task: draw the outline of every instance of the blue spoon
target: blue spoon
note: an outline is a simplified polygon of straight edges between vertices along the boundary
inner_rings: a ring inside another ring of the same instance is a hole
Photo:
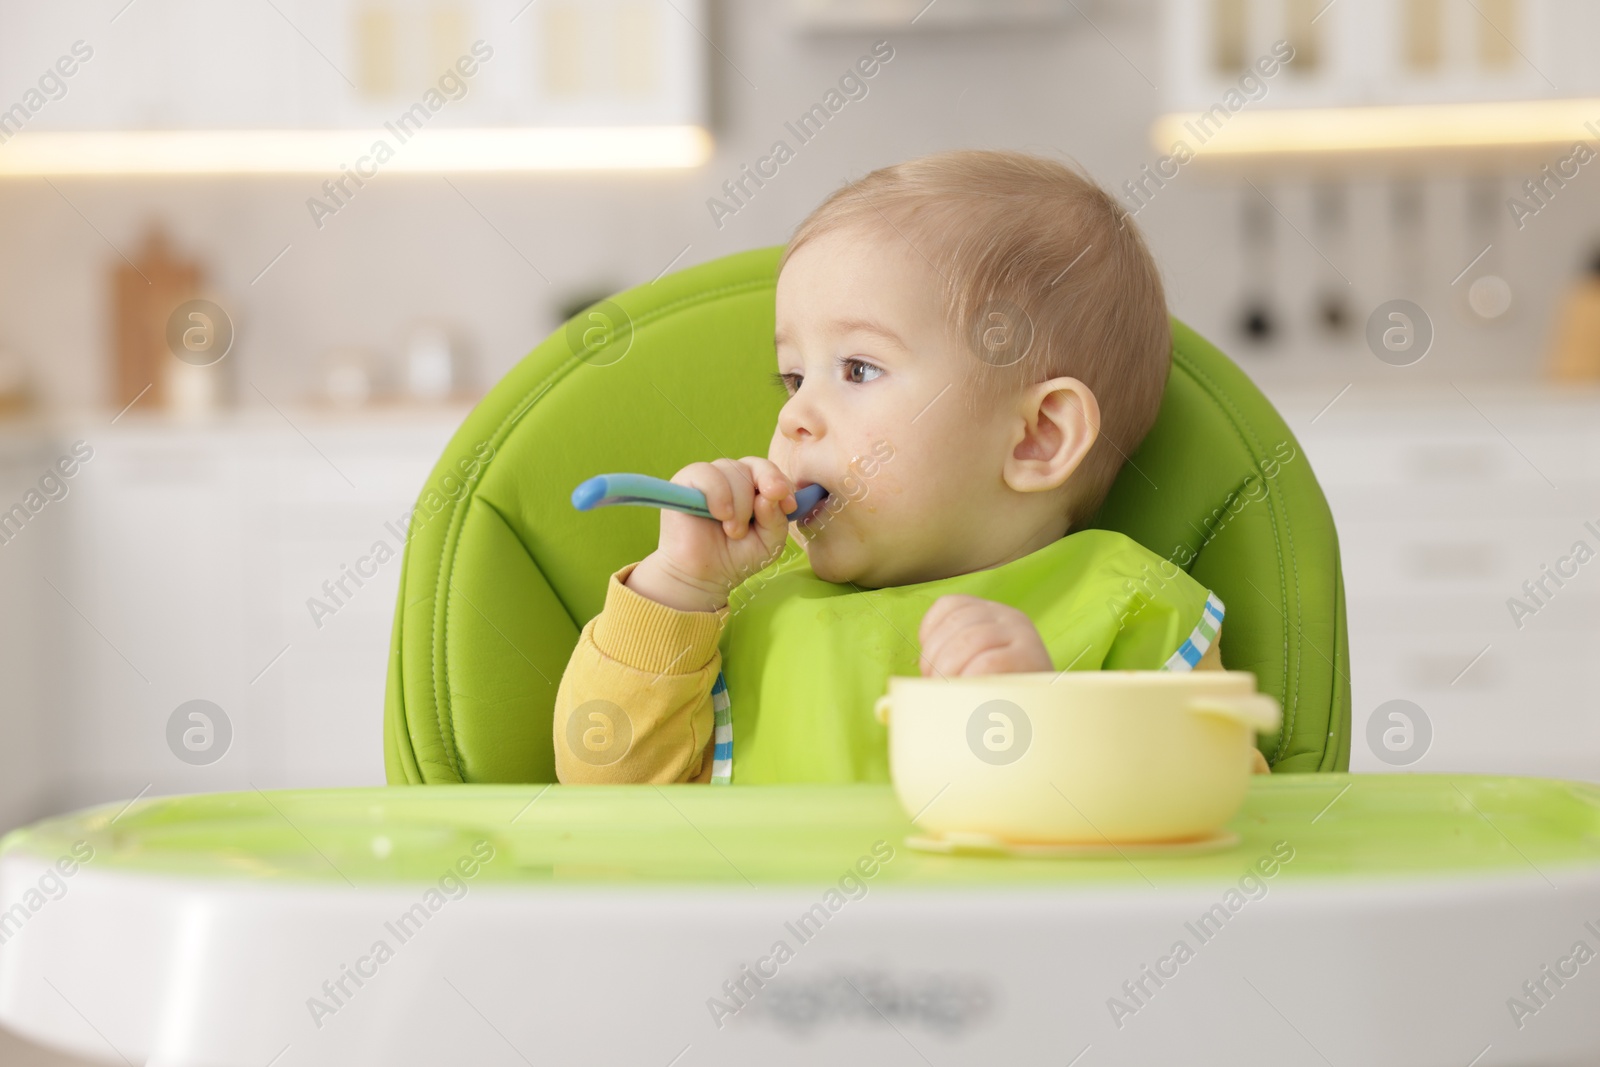
[[[577,486],[571,496],[573,506],[580,511],[588,511],[596,507],[614,505],[637,505],[669,509],[709,519],[714,519],[707,509],[705,494],[697,489],[647,475],[626,473],[596,475]],[[786,515],[793,521],[807,512],[828,492],[822,485],[812,484],[796,491],[797,508]]]

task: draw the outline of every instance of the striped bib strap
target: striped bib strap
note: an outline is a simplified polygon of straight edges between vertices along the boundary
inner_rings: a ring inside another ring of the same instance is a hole
[[[1206,653],[1215,639],[1222,623],[1225,611],[1223,603],[1215,593],[1208,591],[1208,596],[1199,622],[1189,636],[1164,665],[1164,669],[1171,671],[1181,671],[1192,670]]]
[[[724,785],[731,783],[732,765],[732,729],[730,704],[723,674],[720,670],[711,693],[714,713],[714,742],[711,784]]]

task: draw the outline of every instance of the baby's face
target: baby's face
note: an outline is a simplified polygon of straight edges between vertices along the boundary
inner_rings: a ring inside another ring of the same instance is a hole
[[[791,525],[791,533],[807,550],[813,571],[824,580],[873,588],[931,580],[996,565],[1014,557],[1017,543],[1026,537],[1015,493],[1002,480],[1003,461],[1022,420],[1005,404],[975,420],[964,410],[963,397],[976,357],[949,332],[939,298],[941,279],[905,238],[847,227],[811,240],[790,256],[776,290],[776,357],[789,397],[780,414],[768,457],[800,487],[816,481],[831,492],[821,511]]]

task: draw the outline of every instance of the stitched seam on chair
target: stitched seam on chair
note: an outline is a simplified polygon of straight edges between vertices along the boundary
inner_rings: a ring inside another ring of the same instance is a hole
[[[1235,488],[1225,496],[1221,509],[1225,515],[1229,506],[1244,493],[1254,475],[1246,475]],[[1214,526],[1201,530],[1202,539],[1201,548],[1212,540]],[[1191,570],[1198,555],[1191,559],[1185,573]]]
[[[435,659],[441,654],[438,645],[440,629],[448,634],[448,618],[451,607],[449,595],[449,570],[441,566],[441,575],[444,585],[442,599],[436,595],[436,603],[442,605],[443,619],[435,621],[429,647],[429,666],[435,702],[435,715],[442,747],[451,770],[461,783],[466,780],[460,768],[453,730],[447,688],[441,691],[441,683],[448,670],[448,638],[443,649],[444,672],[434,670]],[[449,546],[452,563],[454,556],[454,536],[450,536]],[[452,512],[452,527],[456,517]]]
[[[1345,721],[1342,725],[1333,721],[1331,705],[1328,737],[1333,739],[1331,758],[1325,756],[1323,763],[1329,771],[1337,771],[1342,753],[1347,768],[1350,730],[1351,707],[1347,691],[1344,713]],[[1335,532],[1333,571],[1339,582],[1335,599],[1334,656],[1336,663],[1340,657],[1338,636],[1348,624],[1348,610],[1342,590],[1342,557]],[[1346,637],[1344,659],[1348,661],[1348,637]],[[1338,686],[1337,676],[1334,681],[1336,690]],[[1346,685],[1348,690],[1349,680],[1346,675]]]
[[[575,619],[570,608],[550,581],[534,550],[522,537],[508,516],[487,498],[476,498],[483,506],[493,512],[505,527],[508,533],[515,539],[538,570],[550,591],[551,595],[567,614],[574,627],[581,630],[582,626]]]
[[[489,510],[522,546],[527,553],[527,548],[503,513],[491,502],[485,498],[475,498],[483,508]],[[460,780],[465,781],[464,775],[459,768],[460,759],[459,753],[455,748],[453,729],[453,697],[450,739],[449,747],[454,754],[452,758],[452,768]],[[444,655],[447,665],[451,659],[451,646],[453,642],[453,629],[447,626],[446,630]],[[468,607],[473,613],[481,616],[490,623],[491,628],[498,629],[482,610],[469,603]],[[526,654],[513,643],[510,637],[502,632],[500,636],[520,655],[527,659]],[[532,553],[528,552],[529,558],[533,559]],[[539,668],[535,667],[536,673]],[[550,681],[546,680],[547,686]]]
[[[561,604],[561,599],[550,582],[536,555],[522,538],[508,516],[493,503],[486,498],[477,498],[479,503],[496,517],[507,531],[521,546],[556,601]],[[569,620],[580,633],[582,628],[572,618],[570,611],[568,611]],[[567,607],[563,602],[562,606],[565,611]],[[448,660],[449,653],[447,648],[446,655]],[[545,683],[550,684],[547,678]]]
[[[1248,443],[1244,436],[1246,425],[1241,414],[1230,400],[1226,400],[1220,387],[1203,369],[1193,365],[1187,356],[1175,351],[1174,356],[1194,378],[1201,379],[1210,387],[1212,401],[1220,407],[1225,403],[1231,415],[1236,434],[1240,435],[1241,442],[1253,447],[1261,455],[1261,445],[1251,430]],[[1283,759],[1297,714],[1300,684],[1299,671],[1295,672],[1293,686],[1289,685],[1289,634],[1286,629],[1284,640],[1284,672],[1287,692],[1291,697],[1291,706],[1288,710],[1288,719],[1275,750],[1274,762]],[[1278,537],[1274,535],[1274,547],[1277,558],[1281,593],[1287,594],[1286,567]],[[1275,494],[1269,484],[1267,497],[1269,514],[1273,517],[1274,527],[1278,525],[1273,499]],[[1285,506],[1284,534],[1290,538],[1292,552],[1292,534],[1288,532],[1289,522]],[[1296,574],[1296,613],[1299,613],[1299,588]],[[1301,632],[1297,626],[1296,635]]]
[[[1277,758],[1282,759],[1293,736],[1304,672],[1299,668],[1297,659],[1295,683],[1293,689],[1293,699],[1288,714],[1287,726],[1280,738]],[[1289,570],[1289,575],[1294,584],[1295,600],[1295,618],[1301,620],[1301,606],[1304,600],[1299,581],[1299,565]],[[1283,530],[1288,543],[1290,555],[1299,560],[1294,544],[1293,526],[1285,507]],[[1303,634],[1303,621],[1297,620],[1295,631],[1301,647],[1310,641]],[[1304,659],[1304,647],[1299,648],[1299,658]],[[1336,681],[1330,678],[1330,684],[1336,688]],[[1330,668],[1337,669],[1335,664],[1330,661]],[[1280,580],[1284,577],[1280,568]]]
[[[506,514],[499,509],[493,502],[485,498],[478,498],[478,502],[485,508],[494,514],[504,526],[509,534],[518,542],[530,559],[537,565],[537,560],[535,554],[530,547],[522,538]],[[540,573],[543,578],[542,568]]]
[[[1202,380],[1209,389],[1210,398],[1219,408],[1226,407],[1233,427],[1241,442],[1254,449],[1259,457],[1263,452],[1252,430],[1247,441],[1245,435],[1247,425],[1242,415],[1232,403],[1226,399],[1220,386],[1186,355],[1175,348],[1173,358],[1193,379]],[[1300,681],[1298,669],[1290,686],[1289,645],[1290,634],[1286,628],[1283,652],[1283,667],[1287,692],[1291,697],[1291,705],[1287,712],[1288,718],[1275,750],[1274,763],[1282,759],[1293,731],[1298,708]],[[1277,558],[1280,590],[1287,601],[1286,568],[1281,544],[1275,530],[1274,547]],[[1277,528],[1277,509],[1274,505],[1275,490],[1269,484],[1267,496],[1269,514]],[[1293,552],[1292,534],[1285,504],[1284,533],[1289,539]],[[1300,591],[1296,574],[1295,597],[1295,611],[1298,618],[1300,611]],[[1294,630],[1297,635],[1303,633],[1303,628],[1297,625]]]
[[[426,784],[426,779],[416,752],[416,742],[412,736],[409,718],[405,713],[405,693],[406,687],[402,662],[388,666],[397,688],[400,712],[398,724],[391,724],[391,713],[386,699],[385,713],[385,727],[386,739],[391,733],[397,759],[408,784]],[[396,608],[396,618],[392,638],[397,646],[390,655],[397,655],[404,646],[405,620],[405,576],[402,570]],[[416,771],[417,783],[411,782],[410,770]]]
[[[458,778],[464,782],[454,738],[453,707],[448,693],[449,641],[440,649],[441,629],[448,630],[450,603],[448,592],[456,555],[457,542],[466,511],[484,478],[480,476],[451,510],[450,527],[446,536],[445,555],[436,584],[436,595],[443,606],[443,614],[436,619],[430,639],[428,667],[435,700],[435,715],[445,753]],[[685,307],[712,302],[733,295],[775,286],[775,279],[758,278],[697,292],[664,305],[632,321],[634,330]],[[497,447],[541,395],[570,373],[590,349],[585,347],[554,368],[538,385],[529,391],[497,426],[489,441]],[[434,669],[442,654],[443,670]],[[492,457],[484,468],[484,475],[493,462]]]

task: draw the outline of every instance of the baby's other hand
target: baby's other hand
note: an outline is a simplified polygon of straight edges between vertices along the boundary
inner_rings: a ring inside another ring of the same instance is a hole
[[[1038,631],[1026,614],[1008,605],[968,595],[946,595],[937,599],[924,615],[917,635],[922,649],[918,668],[924,676],[948,677],[1053,670],[1053,664]]]

